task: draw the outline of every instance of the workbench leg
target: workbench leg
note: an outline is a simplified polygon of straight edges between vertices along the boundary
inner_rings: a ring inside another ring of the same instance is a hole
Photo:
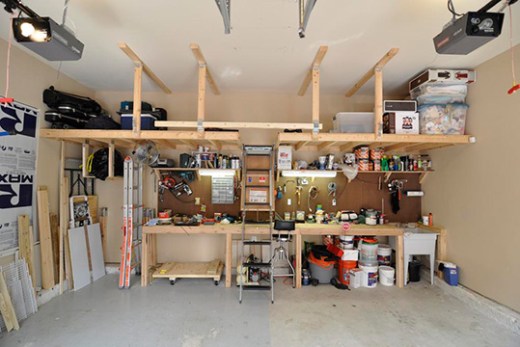
[[[302,271],[302,239],[301,234],[297,233],[296,236],[296,270],[295,268],[296,274],[295,273],[296,279],[296,288],[301,288],[302,284],[302,277],[301,279]]]
[[[446,261],[447,236],[446,229],[442,228],[439,233],[437,237],[437,260],[441,260]]]
[[[226,268],[225,283],[226,288],[231,288],[232,276],[232,235],[231,233],[226,233],[226,249],[225,264]]]
[[[396,249],[396,283],[398,288],[403,288],[404,286],[404,271],[406,271],[403,264],[404,262],[404,239],[403,235],[399,235],[397,236],[396,237],[396,244],[397,242]]]
[[[145,288],[148,284],[148,263],[150,255],[149,252],[149,234],[143,234],[142,239],[142,247],[141,251],[142,255],[141,260],[141,286]]]
[[[152,248],[151,257],[151,261],[150,259],[151,264],[150,265],[155,267],[156,265],[157,267],[157,234],[150,234],[150,238],[149,242],[151,243],[151,250]]]

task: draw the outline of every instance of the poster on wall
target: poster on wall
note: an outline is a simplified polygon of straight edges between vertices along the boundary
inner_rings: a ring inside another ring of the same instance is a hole
[[[36,164],[37,142],[36,134],[38,114],[38,110],[33,107],[16,102],[10,103],[0,103],[0,254],[6,254],[18,247],[18,237],[17,220],[19,215],[26,214],[30,216],[31,221],[34,221],[33,214],[33,202],[35,206],[36,182]]]

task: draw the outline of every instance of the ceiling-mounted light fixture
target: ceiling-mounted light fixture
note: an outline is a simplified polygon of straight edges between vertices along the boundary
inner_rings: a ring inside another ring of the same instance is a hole
[[[230,19],[230,1],[232,0],[215,0],[223,19],[225,30],[225,34],[230,34],[231,30]]]
[[[317,1],[318,0],[307,0],[307,4],[305,6],[304,4],[305,0],[299,0],[299,23],[298,34],[300,38],[304,38],[305,37],[305,33],[310,16],[311,13]]]
[[[0,0],[5,5],[4,9],[10,13],[17,9],[28,17],[23,17],[13,18],[12,23],[13,35],[17,42],[46,59],[50,61],[71,61],[80,59],[85,45],[77,39],[74,34],[68,31],[63,24],[61,26],[51,18],[47,17],[42,17],[26,6],[22,4],[19,0]]]

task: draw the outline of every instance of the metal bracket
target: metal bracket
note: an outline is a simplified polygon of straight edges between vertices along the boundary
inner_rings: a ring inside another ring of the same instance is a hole
[[[319,121],[314,121],[313,123],[313,127],[312,132],[314,135],[318,135],[319,131],[320,125]]]
[[[231,0],[215,0],[216,3],[219,8],[220,11],[223,19],[225,30],[225,34],[230,34],[231,30],[230,19],[230,4]]]
[[[197,131],[200,132],[204,132],[203,120],[202,122],[202,120],[198,120],[197,123]]]

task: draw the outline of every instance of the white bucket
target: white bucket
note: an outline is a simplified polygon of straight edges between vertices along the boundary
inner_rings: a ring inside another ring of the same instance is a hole
[[[387,266],[380,266],[379,269],[379,280],[382,285],[387,286],[393,286],[394,284],[395,269],[391,267]]]
[[[339,238],[340,244],[339,244],[341,249],[353,249],[354,240],[354,236],[344,235],[340,235]]]
[[[378,244],[376,243],[367,243],[363,241],[360,241],[360,247],[359,245],[360,253],[360,261],[363,262],[377,262],[377,254]]]
[[[391,258],[392,250],[390,246],[385,244],[380,244],[377,251],[377,256],[378,262],[380,266],[389,266],[391,261]]]
[[[362,277],[362,284],[364,287],[373,288],[377,286],[378,271],[378,267],[376,266],[367,266],[359,265],[359,268],[363,270],[363,271],[366,275]]]

